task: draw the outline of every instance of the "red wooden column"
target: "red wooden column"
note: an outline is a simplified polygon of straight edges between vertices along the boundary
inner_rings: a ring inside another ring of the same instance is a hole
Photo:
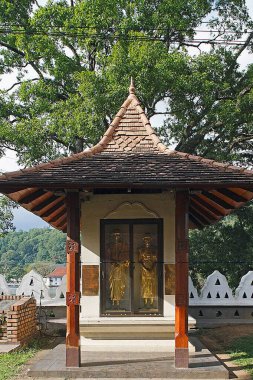
[[[80,207],[79,192],[67,192],[66,198],[67,214],[67,239],[66,243],[67,263],[67,288],[66,294],[67,316],[66,348],[66,367],[80,367],[80,339],[79,318],[80,306],[79,308],[80,300]]]
[[[176,203],[175,226],[175,269],[176,273],[175,300],[175,367],[180,368],[187,368],[189,364],[188,337],[188,252],[189,248],[188,237],[188,213],[189,195],[188,191],[178,191],[176,194]]]

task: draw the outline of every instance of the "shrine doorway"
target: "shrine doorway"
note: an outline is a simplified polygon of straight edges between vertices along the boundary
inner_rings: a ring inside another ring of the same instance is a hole
[[[100,316],[163,316],[163,219],[108,219],[106,220],[101,220],[101,260],[100,283]]]

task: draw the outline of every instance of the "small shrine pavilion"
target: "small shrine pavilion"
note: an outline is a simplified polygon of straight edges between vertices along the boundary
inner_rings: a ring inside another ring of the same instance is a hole
[[[152,127],[135,93],[135,88],[131,82],[128,96],[102,138],[95,146],[80,153],[21,170],[2,174],[0,178],[0,191],[29,211],[37,215],[55,228],[67,233],[66,247],[67,277],[66,303],[67,307],[66,367],[80,367],[80,344],[86,342],[87,324],[96,329],[104,320],[116,318],[119,326],[126,325],[126,321],[140,318],[149,320],[150,326],[156,319],[173,320],[175,348],[175,365],[179,368],[187,368],[189,363],[188,336],[188,255],[189,251],[188,228],[202,228],[218,221],[253,198],[253,172],[245,169],[169,149],[162,143]]]

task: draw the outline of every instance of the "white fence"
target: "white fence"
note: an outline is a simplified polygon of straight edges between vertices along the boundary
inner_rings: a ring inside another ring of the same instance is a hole
[[[199,294],[196,289],[193,285],[191,278],[189,278],[189,302],[190,306],[253,306],[253,271],[249,271],[247,274],[242,277],[239,285],[234,294],[228,284],[226,277],[219,272],[220,271],[215,270],[212,274],[208,276]]]
[[[250,271],[245,275],[242,278],[239,285],[234,294],[228,284],[226,277],[216,270],[212,274],[208,276],[202,288],[199,293],[193,285],[191,278],[189,276],[189,306],[253,306],[253,271]],[[56,290],[56,295],[52,298],[49,293],[49,289],[45,284],[42,276],[35,271],[32,270],[22,278],[22,280],[16,292],[17,295],[34,296],[37,301],[41,301],[44,305],[53,303],[61,305],[65,305],[66,281],[66,276],[63,277],[62,283]],[[3,275],[0,275],[0,294],[11,294],[11,290],[8,286],[6,281]]]
[[[66,301],[65,302],[66,284],[66,276],[64,276],[62,280],[62,284],[57,288],[55,297],[51,297],[49,292],[49,288],[46,286],[42,276],[34,270],[29,271],[22,279],[20,284],[16,291],[16,295],[32,296],[36,299],[37,303],[41,302],[44,305],[50,304],[60,305],[58,306],[65,305]],[[4,295],[5,294],[11,294],[11,290],[8,286],[4,276],[0,275],[0,294]]]

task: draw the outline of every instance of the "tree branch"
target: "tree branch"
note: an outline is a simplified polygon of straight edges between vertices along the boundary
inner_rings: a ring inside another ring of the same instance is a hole
[[[243,46],[239,49],[238,50],[235,56],[235,63],[239,57],[245,49],[246,49],[250,42],[253,37],[253,32],[251,32],[245,42]]]
[[[41,7],[38,2],[37,0],[34,0],[35,3],[38,8],[42,8]]]
[[[2,41],[0,41],[0,46],[6,47],[6,48],[22,57],[23,58],[25,58],[25,53],[9,44]],[[37,73],[41,79],[44,79],[44,77],[42,73],[39,69],[35,64],[33,61],[28,61],[28,62]]]
[[[66,43],[65,41],[65,44],[73,53],[79,65],[81,66],[81,61],[79,56],[76,50],[72,44],[68,42]]]
[[[233,140],[229,146],[229,151],[230,151],[237,145],[244,142],[249,141],[253,139],[253,134],[242,134],[237,137],[238,138],[233,138]]]
[[[9,44],[2,41],[0,41],[0,46],[6,47],[8,49],[24,58],[25,57],[25,53]]]
[[[44,77],[42,73],[38,67],[37,67],[33,61],[29,61],[29,63],[32,67],[37,73],[39,75],[40,79],[44,80]]]
[[[23,83],[24,82],[21,81],[14,83],[11,87],[3,91],[5,93],[6,93],[13,89],[14,87]],[[34,81],[36,81],[40,79],[41,78],[33,78],[28,80],[27,81],[27,82]]]

